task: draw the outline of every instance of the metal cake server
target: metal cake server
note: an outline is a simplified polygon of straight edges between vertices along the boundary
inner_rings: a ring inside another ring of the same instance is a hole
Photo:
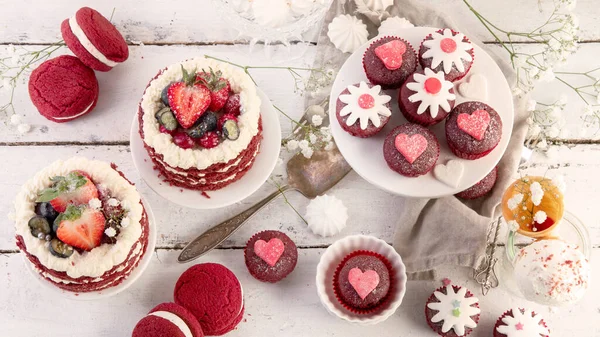
[[[301,154],[297,154],[288,161],[287,166],[288,184],[282,187],[255,205],[235,216],[213,227],[196,238],[186,245],[178,258],[178,262],[185,263],[198,258],[212,250],[229,237],[257,212],[285,191],[294,190],[311,199],[323,194],[341,180],[351,169],[337,148],[329,151],[319,151],[314,153],[311,159],[307,159]]]

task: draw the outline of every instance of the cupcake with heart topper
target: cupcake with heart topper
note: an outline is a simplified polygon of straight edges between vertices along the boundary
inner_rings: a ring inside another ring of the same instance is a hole
[[[454,93],[453,83],[445,79],[442,71],[435,72],[429,68],[425,68],[423,72],[415,72],[401,87],[398,99],[400,110],[407,120],[411,122],[426,126],[437,124],[446,118],[454,106],[456,97]]]
[[[497,321],[494,327],[493,337],[549,337],[550,332],[546,323],[540,315],[529,309],[513,308],[504,313]]]
[[[469,71],[474,61],[474,51],[473,46],[469,39],[463,34],[449,29],[441,29],[427,36],[422,43],[419,52],[419,62],[423,68],[430,68],[436,71],[443,71],[445,75],[446,80],[454,82],[459,80],[465,76]]]
[[[437,138],[431,131],[421,125],[410,123],[406,123],[395,128],[388,134],[384,142],[383,149],[384,158],[391,169],[404,176],[411,177],[415,177],[423,175],[432,170],[438,160],[440,148]]]
[[[498,144],[502,136],[502,120],[496,111],[488,105],[480,102],[466,102],[458,105],[453,109],[448,118],[445,125],[447,143],[452,152],[457,156],[464,159],[474,160],[488,155]]]
[[[385,89],[399,88],[411,74],[415,72],[418,62],[415,50],[408,42],[403,39],[393,36],[386,36],[373,42],[366,51],[363,57],[363,67],[366,75],[371,83],[380,85]]]
[[[336,105],[336,117],[342,129],[354,136],[362,138],[367,138],[379,133],[388,122],[391,116],[390,103],[391,97],[384,94],[381,90],[381,86],[368,83],[361,81],[360,83],[349,85],[339,96]]]
[[[436,290],[427,300],[425,308],[425,313],[428,325],[438,334],[443,337],[467,336],[476,328],[480,318],[479,300],[467,289],[460,286],[452,285],[450,280],[444,279],[444,285]]]
[[[298,257],[298,252],[295,243],[285,234],[279,231],[271,230],[266,230],[258,233],[251,237],[247,244],[245,251],[245,263],[251,275],[258,280],[265,282],[275,283],[280,281],[290,274],[294,269],[296,265]]]

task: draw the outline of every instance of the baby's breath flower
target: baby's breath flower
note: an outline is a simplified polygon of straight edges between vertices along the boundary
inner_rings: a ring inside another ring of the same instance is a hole
[[[293,151],[297,149],[298,147],[298,141],[293,139],[288,141],[286,146],[289,151]]]
[[[527,104],[527,111],[534,111],[536,108],[537,102],[535,100],[531,99],[530,99]]]
[[[323,121],[323,117],[322,117],[318,115],[313,115],[311,119],[311,123],[315,126],[319,126],[321,125]]]

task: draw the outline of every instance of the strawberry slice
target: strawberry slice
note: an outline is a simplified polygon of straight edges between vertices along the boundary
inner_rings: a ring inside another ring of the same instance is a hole
[[[230,88],[230,84],[227,79],[222,78],[222,72],[220,71],[214,72],[212,68],[208,68],[211,70],[208,72],[204,71],[198,75],[198,80],[202,82],[210,91],[211,99],[211,103],[209,107],[209,110],[216,112],[221,110],[226,104],[229,97]]]
[[[201,117],[211,104],[211,91],[197,79],[195,73],[189,74],[182,65],[183,81],[172,84],[168,90],[168,94],[169,104],[176,118],[181,126],[186,129],[192,127],[197,120]]]
[[[77,206],[69,205],[64,213],[61,214],[57,220],[59,223],[57,231],[57,237],[63,242],[71,246],[88,251],[100,245],[105,227],[105,218],[101,211],[90,208],[86,206]]]
[[[56,211],[60,213],[64,212],[68,205],[76,205],[87,204],[91,199],[98,198],[98,190],[87,174],[79,171],[73,171],[65,176],[58,176],[51,178],[53,185],[49,188],[42,191],[36,201],[39,202],[49,202]]]

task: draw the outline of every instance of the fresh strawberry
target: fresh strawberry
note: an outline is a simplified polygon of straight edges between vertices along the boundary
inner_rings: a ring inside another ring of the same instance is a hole
[[[74,247],[89,251],[100,245],[105,227],[105,218],[102,212],[85,206],[77,206],[69,205],[64,213],[61,214],[57,220],[59,223],[57,231],[57,237],[63,242]]]
[[[236,122],[237,124],[237,119],[235,115],[231,114],[225,114],[221,116],[218,121],[218,130],[221,131],[225,122],[228,120],[232,120]]]
[[[86,204],[92,199],[98,198],[98,190],[87,174],[80,171],[73,171],[65,176],[58,176],[51,178],[53,185],[41,192],[36,202],[49,202],[56,211],[60,213],[64,212],[69,204],[75,205]]]
[[[216,147],[219,143],[220,142],[219,137],[217,133],[213,131],[209,131],[204,134],[204,136],[199,139],[198,142],[199,145],[205,148],[212,148]]]
[[[221,110],[225,105],[228,99],[230,90],[230,83],[225,79],[221,77],[222,73],[221,71],[214,72],[211,67],[209,72],[204,71],[198,75],[198,80],[202,82],[211,92],[211,103],[209,107],[210,110],[216,112]]]
[[[230,95],[224,107],[224,110],[225,114],[232,114],[236,116],[240,115],[240,106],[241,108],[240,98],[239,94]]]
[[[177,120],[182,127],[186,129],[191,127],[209,107],[211,103],[211,93],[209,89],[198,81],[194,73],[189,74],[182,65],[183,81],[172,84],[168,90],[168,94],[169,104]]]

